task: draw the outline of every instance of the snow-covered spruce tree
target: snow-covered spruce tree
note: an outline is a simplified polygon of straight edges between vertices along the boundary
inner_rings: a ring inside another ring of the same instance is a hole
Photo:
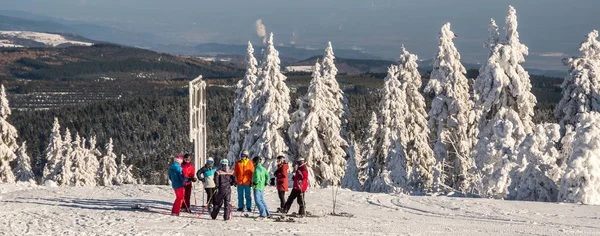
[[[437,160],[445,166],[443,180],[451,188],[463,192],[467,192],[472,184],[473,179],[470,175],[469,171],[474,165],[471,154],[473,144],[476,140],[473,125],[475,121],[472,111],[474,105],[470,98],[468,80],[465,75],[466,71],[460,61],[460,55],[452,40],[457,36],[450,30],[450,23],[446,23],[440,30],[438,50],[434,58],[431,77],[425,89],[425,93],[431,93],[435,95],[432,101],[428,124],[431,131],[434,151]]]
[[[402,131],[405,127],[405,116],[407,111],[401,109],[407,107],[401,103],[406,102],[405,93],[403,90],[402,85],[398,79],[399,70],[397,65],[391,65],[388,69],[388,74],[384,81],[384,86],[381,92],[383,97],[379,104],[378,109],[380,113],[378,124],[378,130],[376,136],[376,143],[373,158],[373,177],[371,175],[370,192],[402,192],[408,190],[408,177],[407,173],[411,173],[410,167],[407,163],[405,151],[401,141]]]
[[[247,65],[245,76],[237,83],[236,98],[234,105],[233,117],[228,126],[229,132],[230,133],[229,148],[227,158],[230,162],[236,161],[242,150],[241,150],[244,140],[252,125],[252,117],[248,115],[252,108],[252,103],[255,97],[255,88],[257,80],[257,75],[258,71],[257,67],[258,63],[254,56],[254,50],[251,43],[248,41],[247,57],[246,61]]]
[[[77,186],[96,186],[98,176],[99,164],[97,157],[97,153],[92,150],[86,146],[86,139],[81,137],[78,133],[76,137],[72,144],[70,155],[70,158],[73,164],[72,165],[73,174],[72,175],[72,185]]]
[[[102,186],[110,186],[114,184],[117,173],[116,154],[113,153],[113,141],[111,137],[105,147],[106,153],[102,157],[100,161],[100,167],[98,173],[100,179],[99,184]]]
[[[531,91],[531,85],[528,74],[521,65],[524,61],[524,55],[528,53],[527,47],[519,42],[516,12],[511,5],[506,20],[506,40],[498,43],[494,46],[487,61],[480,70],[480,74],[474,83],[474,90],[476,98],[475,105],[480,117],[479,122],[479,132],[477,144],[472,153],[478,169],[482,171],[483,189],[478,189],[482,194],[486,194],[491,197],[506,198],[508,191],[508,187],[511,183],[511,176],[516,165],[516,155],[518,147],[527,133],[533,132],[533,109],[537,101]],[[510,141],[504,144],[496,142]],[[493,137],[500,134],[500,137]]]
[[[72,158],[74,149],[73,151],[72,137],[69,129],[67,127],[63,136],[62,145],[60,149],[60,158],[58,166],[57,164],[56,184],[60,186],[70,186],[74,184],[74,179],[73,158]]]
[[[371,181],[373,177],[374,167],[374,158],[377,140],[377,137],[376,137],[379,126],[378,125],[378,118],[375,112],[372,112],[369,124],[362,142],[363,144],[361,148],[359,157],[362,159],[356,160],[358,171],[358,180],[364,191],[370,191]]]
[[[97,144],[97,140],[96,136],[93,136],[88,139],[89,147],[89,151],[98,157],[102,156],[102,154],[100,150],[98,149]]]
[[[298,156],[304,157],[310,172],[309,177],[309,182],[312,187],[328,184],[339,185],[343,177],[346,166],[345,158],[346,154],[344,148],[348,146],[346,142],[341,136],[341,121],[334,111],[329,91],[324,79],[321,74],[321,67],[318,60],[313,69],[313,75],[307,93],[303,98],[299,100],[300,104],[298,110],[291,115],[293,119],[289,129],[290,140],[295,143],[294,147],[297,147]]]
[[[563,174],[565,172],[569,158],[573,153],[573,143],[575,139],[575,127],[571,126],[572,125],[567,125],[565,130],[565,134],[562,137],[560,141],[560,147],[561,147],[559,160],[557,162]]]
[[[344,95],[343,90],[339,86],[336,77],[338,71],[335,62],[335,58],[331,42],[328,42],[328,45],[324,52],[322,66],[322,77],[329,93],[327,97],[330,97],[328,104],[334,112],[341,120],[342,124],[342,128],[344,128],[347,122],[346,117],[348,113],[347,100]],[[344,133],[342,133],[342,137],[346,137]],[[344,132],[344,129],[341,130]]]
[[[401,101],[399,104],[404,107],[399,109],[405,111],[404,119],[404,127],[400,130],[401,134],[401,142],[405,150],[408,161],[411,165],[410,184],[415,191],[431,192],[434,181],[434,177],[439,177],[441,173],[433,168],[436,163],[433,151],[429,144],[429,135],[430,131],[428,126],[425,99],[419,91],[422,85],[422,82],[417,63],[418,58],[415,54],[410,54],[403,46],[399,61],[398,78],[404,93],[405,101]]]
[[[557,202],[558,190],[557,184],[563,173],[557,164],[557,160],[560,155],[556,147],[560,139],[559,124],[540,124],[535,127],[534,133],[528,134],[519,147],[518,159],[521,166],[518,176],[520,176],[518,180],[514,185],[515,191],[508,198],[519,200]]]
[[[322,67],[322,72],[321,74],[328,91],[328,107],[340,118],[340,131],[341,137],[345,142],[346,144],[344,148],[346,153],[355,152],[354,150],[350,150],[348,145],[349,135],[347,129],[349,110],[347,104],[348,103],[343,91],[338,84],[336,76],[337,76],[338,70],[335,64],[335,58],[333,48],[331,42],[328,43],[323,56]]]
[[[244,149],[249,151],[251,156],[260,156],[265,158],[265,166],[270,171],[274,168],[275,158],[280,155],[286,155],[288,151],[288,147],[285,141],[285,133],[290,120],[289,115],[290,99],[289,90],[285,82],[286,78],[280,71],[280,61],[278,51],[275,49],[273,41],[273,33],[271,33],[267,41],[258,81],[255,88],[255,97],[249,117],[253,117],[254,121],[250,130],[244,141]]]
[[[89,181],[86,181],[86,186],[96,186],[98,182],[99,177],[98,175],[98,171],[100,167],[98,159],[102,154],[95,147],[89,146],[86,147],[86,139],[82,137],[81,143],[81,147],[85,154],[85,166],[87,170],[86,174],[86,179],[89,179]]]
[[[484,43],[484,47],[490,49],[490,52],[491,54],[491,50],[495,47],[495,45],[499,43],[500,40],[499,35],[499,28],[496,23],[494,19],[490,19],[490,22],[488,26],[488,40]]]
[[[6,120],[11,113],[8,100],[6,96],[4,85],[0,85],[0,183],[15,183],[15,177],[9,163],[16,159],[16,152],[18,148],[16,140],[18,136],[17,130]]]
[[[568,162],[566,172],[561,182],[560,190],[558,200],[562,202],[571,202],[595,205],[600,205],[600,113],[594,112],[590,112],[581,114],[580,122],[577,126],[576,131],[572,154]]]
[[[525,136],[522,123],[519,116],[513,109],[501,108],[497,114],[481,132],[489,135],[478,142],[477,148],[474,152],[477,166],[482,176],[479,184],[479,194],[482,195],[502,199],[507,198],[511,190],[512,179],[518,166],[517,161],[518,146],[521,142],[521,136]]]
[[[132,166],[130,165],[126,165],[124,161],[125,157],[123,154],[120,157],[120,162],[118,166],[116,178],[115,176],[115,184],[119,185],[126,184],[137,184],[138,182],[134,177],[131,171],[132,170]]]
[[[598,31],[594,30],[587,35],[587,39],[582,43],[579,49],[582,54],[580,57],[565,59],[564,63],[569,66],[569,74],[561,85],[563,97],[557,106],[555,111],[556,117],[560,120],[560,124],[564,132],[568,125],[575,127],[578,122],[578,115],[592,111],[600,112],[600,42],[598,42]]]
[[[86,165],[86,152],[82,144],[82,140],[79,134],[76,132],[75,138],[72,142],[72,147],[71,145],[72,150],[70,153],[70,158],[72,161],[73,170],[72,179],[72,186],[95,186],[95,178],[97,170],[93,172],[95,174],[93,179],[94,185],[90,185],[91,180],[87,177],[89,176],[87,172],[88,168]]]
[[[17,151],[17,164],[14,170],[13,171],[15,176],[15,180],[19,182],[26,182],[30,183],[35,184],[35,177],[31,167],[31,162],[30,158],[26,152],[27,151],[26,142],[23,142],[21,146]]]
[[[60,126],[59,122],[57,118],[55,118],[51,132],[49,138],[49,142],[47,147],[44,153],[46,163],[43,171],[42,184],[46,184],[45,181],[48,181],[48,185],[58,184],[58,175],[61,168],[60,165],[62,158],[62,138],[60,132]]]
[[[351,137],[350,146],[347,148],[348,152],[348,158],[345,173],[343,178],[341,182],[341,187],[349,189],[354,191],[358,191],[362,189],[362,187],[358,179],[359,170],[357,165],[358,161],[356,161],[361,159],[360,147],[358,143]]]

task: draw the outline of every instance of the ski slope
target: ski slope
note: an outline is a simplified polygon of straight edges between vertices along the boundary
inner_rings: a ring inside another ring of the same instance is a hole
[[[340,189],[337,210],[355,214],[354,219],[330,216],[298,219],[299,223],[284,223],[265,221],[256,221],[250,218],[241,217],[236,211],[231,221],[224,222],[220,214],[218,220],[212,220],[206,214],[199,217],[184,213],[179,217],[153,212],[131,210],[131,204],[147,204],[160,211],[170,211],[174,195],[170,186],[147,186],[137,185],[106,187],[53,187],[0,184],[0,235],[177,235],[262,235],[489,235],[514,235],[518,234],[537,235],[600,235],[600,206],[589,206],[573,204],[508,201],[438,196],[413,196],[363,193]],[[307,192],[307,209],[317,215],[323,215],[331,211],[332,189],[318,189]],[[268,187],[265,198],[273,211],[278,204],[275,189]],[[196,190],[196,197],[199,204],[202,198],[201,190]],[[235,192],[231,199],[235,204],[237,198]],[[296,204],[291,210],[297,210]]]

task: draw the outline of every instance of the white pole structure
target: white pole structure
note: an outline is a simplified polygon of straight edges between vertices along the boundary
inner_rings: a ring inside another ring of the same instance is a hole
[[[206,127],[206,84],[202,79],[202,75],[189,82],[189,91],[190,97],[189,102],[190,124],[190,142],[192,142],[194,146],[194,166],[197,171],[203,166],[206,161],[207,134]]]

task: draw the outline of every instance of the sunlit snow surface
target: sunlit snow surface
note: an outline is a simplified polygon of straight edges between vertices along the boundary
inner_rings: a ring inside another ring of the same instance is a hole
[[[22,31],[0,31],[0,35],[7,37],[11,37],[31,40],[51,46],[55,47],[62,44],[67,44],[67,43],[75,45],[89,46],[93,45],[93,43],[77,41],[73,40],[69,40],[62,36],[57,34],[43,33],[38,32]],[[7,42],[5,43],[0,42],[0,47],[10,47],[10,45],[14,45],[11,47],[21,47],[18,45],[11,44]]]
[[[0,184],[0,235],[149,235],[245,235],[434,235],[514,235],[518,234],[555,235],[600,235],[600,207],[574,204],[509,201],[439,196],[416,196],[377,194],[340,190],[336,211],[355,214],[354,219],[330,216],[298,219],[301,223],[283,223],[255,220],[242,217],[236,211],[231,221],[224,222],[220,214],[218,220],[211,220],[207,214],[198,217],[184,213],[179,218],[160,213],[132,210],[130,206],[138,203],[147,204],[161,211],[169,211],[175,195],[169,186],[145,186],[139,185],[104,187],[46,187]],[[332,211],[332,189],[310,189],[307,193],[307,210],[320,216]],[[278,203],[275,188],[267,187],[265,198],[271,210],[276,210]],[[197,188],[195,195],[199,205],[202,200],[201,190]],[[232,197],[235,209],[237,196],[234,189]],[[298,210],[295,203],[291,211]]]

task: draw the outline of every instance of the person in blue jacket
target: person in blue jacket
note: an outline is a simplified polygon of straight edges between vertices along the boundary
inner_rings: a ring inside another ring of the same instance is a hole
[[[183,161],[183,156],[178,156],[174,159],[173,163],[169,169],[169,178],[171,182],[172,187],[175,192],[176,198],[173,205],[171,214],[174,216],[179,216],[181,208],[182,203],[184,199],[184,191],[185,193],[184,182],[188,182],[188,178],[184,178],[182,171],[181,164]]]

